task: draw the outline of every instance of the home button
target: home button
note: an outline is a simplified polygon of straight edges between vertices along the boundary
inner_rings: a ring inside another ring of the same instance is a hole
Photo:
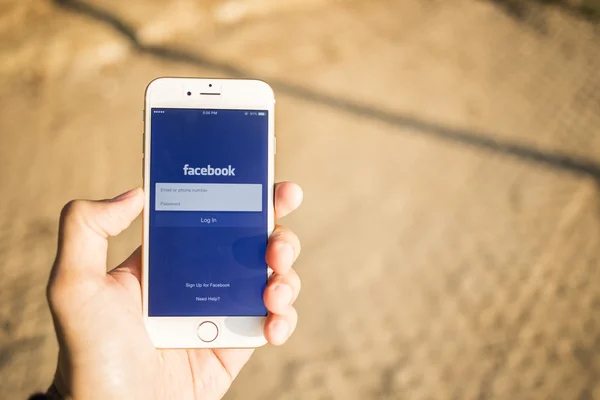
[[[209,321],[205,321],[198,326],[197,330],[197,334],[200,339],[204,342],[208,343],[213,341],[217,338],[219,331],[217,325],[214,323]]]

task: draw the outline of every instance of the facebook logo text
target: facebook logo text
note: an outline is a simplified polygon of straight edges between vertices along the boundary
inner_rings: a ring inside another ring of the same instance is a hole
[[[197,175],[204,176],[235,176],[235,169],[230,164],[226,167],[222,168],[215,168],[210,165],[203,167],[190,167],[189,164],[184,164],[183,169],[184,175],[188,175],[197,176]]]

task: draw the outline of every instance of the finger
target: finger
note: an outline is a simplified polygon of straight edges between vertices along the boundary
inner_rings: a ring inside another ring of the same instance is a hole
[[[138,188],[125,193],[111,200],[95,201],[78,200],[69,202],[63,209],[60,218],[58,248],[56,259],[51,276],[55,279],[61,275],[83,277],[104,277],[106,272],[107,237],[117,235],[129,226],[142,210],[144,199],[142,190]]]
[[[142,309],[141,288],[141,247],[138,247],[126,260],[117,267],[110,271],[109,275],[113,277],[115,281],[124,287],[131,296],[131,297],[140,311]]]
[[[287,341],[295,329],[296,328],[298,316],[296,310],[292,307],[288,313],[284,315],[270,314],[267,319],[265,326],[265,337],[272,345],[282,345]]]
[[[271,277],[263,296],[265,305],[270,312],[279,315],[283,315],[289,312],[292,305],[298,297],[301,287],[301,281],[297,273],[293,269],[284,275],[276,274]]]
[[[266,263],[277,273],[285,273],[290,270],[293,264],[296,260],[301,250],[301,246],[300,241],[296,235],[291,231],[281,226],[277,225],[270,237],[266,252]]]
[[[141,246],[139,246],[129,257],[118,266],[109,273],[120,273],[124,272],[134,276],[141,283]]]
[[[274,193],[274,197],[275,219],[279,219],[284,217],[299,207],[303,198],[303,192],[299,185],[289,182],[282,182],[275,185]]]

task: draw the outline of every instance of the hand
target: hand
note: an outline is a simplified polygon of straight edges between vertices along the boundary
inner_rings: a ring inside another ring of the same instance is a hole
[[[59,358],[54,384],[65,398],[82,399],[219,399],[224,395],[239,372],[254,352],[250,349],[156,350],[146,331],[142,318],[140,277],[141,261],[139,247],[123,264],[106,273],[107,237],[117,235],[129,226],[143,209],[144,197],[141,189],[135,189],[111,200],[70,202],[63,210],[60,221],[58,250],[48,286],[48,297],[59,344]],[[264,300],[269,313],[265,327],[265,336],[270,343],[277,345],[284,344],[296,327],[297,314],[292,305],[300,291],[300,280],[292,266],[300,251],[300,243],[295,234],[278,225],[270,238],[266,254],[267,262],[274,272],[264,292]],[[276,185],[274,198],[276,218],[280,218],[295,210],[301,203],[303,191],[296,185],[289,182]]]

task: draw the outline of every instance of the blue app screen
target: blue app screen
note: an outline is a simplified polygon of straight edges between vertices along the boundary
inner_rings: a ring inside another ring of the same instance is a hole
[[[267,281],[267,266],[265,260],[268,223],[268,112],[252,110],[228,110],[156,108],[151,110],[151,145],[149,243],[149,316],[263,316],[267,313],[263,301],[263,294]]]

